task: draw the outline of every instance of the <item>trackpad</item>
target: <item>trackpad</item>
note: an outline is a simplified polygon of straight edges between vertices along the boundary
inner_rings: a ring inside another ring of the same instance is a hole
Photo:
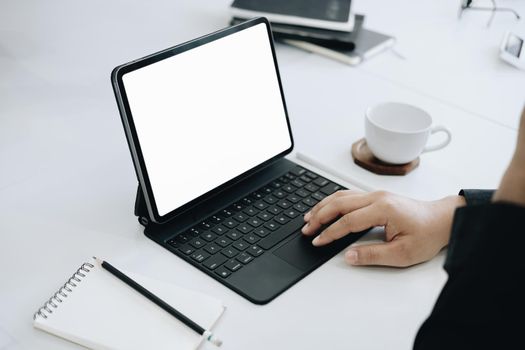
[[[311,270],[312,268],[320,265],[326,261],[342,249],[345,248],[337,244],[333,244],[321,247],[314,247],[311,243],[313,237],[306,237],[301,234],[284,245],[272,253],[295,267],[305,271]]]

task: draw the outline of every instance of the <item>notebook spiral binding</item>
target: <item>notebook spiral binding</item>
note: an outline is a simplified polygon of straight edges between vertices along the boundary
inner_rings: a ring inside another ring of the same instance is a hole
[[[53,309],[58,309],[58,304],[63,302],[64,298],[68,298],[68,293],[74,292],[72,288],[77,287],[76,281],[78,283],[82,281],[81,278],[87,277],[85,273],[89,273],[94,266],[93,264],[89,263],[83,263],[82,265],[64,284],[49,300],[45,302],[43,306],[39,308],[37,312],[33,316],[34,320],[38,315],[46,319],[48,318],[48,315],[53,313]]]

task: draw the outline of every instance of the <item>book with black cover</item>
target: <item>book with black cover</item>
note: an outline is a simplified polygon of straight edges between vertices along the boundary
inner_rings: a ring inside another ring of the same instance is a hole
[[[271,24],[272,32],[276,40],[290,39],[297,40],[301,40],[347,50],[353,50],[355,46],[354,42],[355,36],[361,25],[364,16],[356,15],[354,30],[350,32],[329,30],[325,29],[291,25],[286,24],[274,23]],[[245,19],[239,18],[232,18],[229,24],[233,25],[241,23],[245,21]]]
[[[322,43],[315,43],[299,40],[294,40],[288,39],[282,40],[288,44],[300,48],[307,51],[323,55],[349,65],[356,65],[360,63],[364,60],[373,56],[391,47],[395,44],[395,38],[385,34],[361,28],[355,38],[355,48],[352,50],[348,50],[343,48],[326,45]]]
[[[270,22],[334,30],[345,31],[351,31],[353,27],[354,19],[350,12],[351,4],[351,0],[289,0],[285,1],[281,0],[234,0],[230,7],[231,17],[235,17],[247,19],[260,16],[267,17]]]

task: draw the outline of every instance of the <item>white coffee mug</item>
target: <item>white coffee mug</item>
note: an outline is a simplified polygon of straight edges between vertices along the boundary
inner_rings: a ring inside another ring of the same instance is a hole
[[[438,150],[448,145],[451,140],[451,134],[449,130],[442,126],[432,126],[432,118],[427,112],[417,107],[407,104],[401,103],[387,102],[368,108],[365,117],[365,135],[368,146],[374,155],[379,159],[385,162],[395,164],[403,164],[408,163],[416,159],[421,153]],[[447,137],[444,141],[438,144],[430,146],[426,145],[430,135],[438,132],[444,132]]]

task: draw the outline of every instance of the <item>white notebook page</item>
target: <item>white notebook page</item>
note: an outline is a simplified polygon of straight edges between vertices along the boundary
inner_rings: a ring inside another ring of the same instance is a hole
[[[95,266],[71,291],[56,308],[49,306],[53,313],[46,319],[38,315],[33,323],[35,327],[90,348],[101,349],[196,349],[203,338],[184,324],[105,270],[98,264],[92,261]],[[123,271],[128,276],[206,329],[210,329],[224,310],[222,303],[216,299],[206,295],[142,276]]]

